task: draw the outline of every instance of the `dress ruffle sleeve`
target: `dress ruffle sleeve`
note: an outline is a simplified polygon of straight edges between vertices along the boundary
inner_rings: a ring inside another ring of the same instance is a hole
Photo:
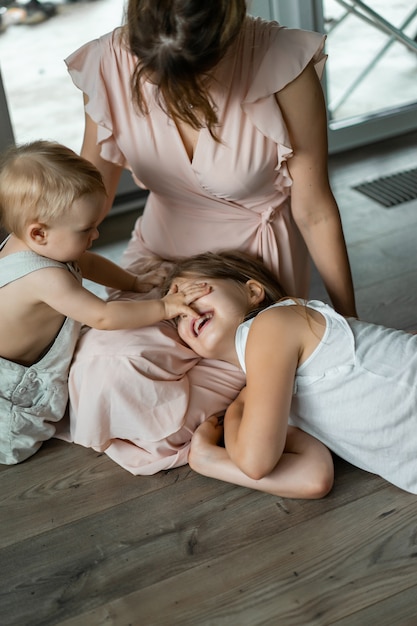
[[[327,56],[324,52],[325,36],[315,32],[283,27],[276,22],[269,22],[267,28],[262,28],[261,48],[265,47],[265,52],[242,103],[242,108],[249,117],[254,125],[267,137],[277,143],[278,159],[277,170],[283,168],[282,174],[286,170],[285,161],[291,156],[293,152],[285,122],[278,104],[274,95],[295,79],[308,65],[312,61],[320,79],[322,76]],[[265,22],[259,19],[253,21],[253,26],[256,32]],[[291,180],[287,172],[288,184],[291,185]]]
[[[114,94],[118,93],[119,99],[125,88],[126,79],[121,71],[121,56],[129,54],[119,45],[114,45],[115,38],[120,36],[120,30],[116,28],[113,32],[91,41],[81,47],[65,59],[68,71],[76,87],[88,96],[88,102],[85,107],[86,112],[98,126],[97,142],[101,145],[101,156],[106,160],[126,168],[127,166],[126,159],[116,143],[114,135],[113,120],[118,107]]]

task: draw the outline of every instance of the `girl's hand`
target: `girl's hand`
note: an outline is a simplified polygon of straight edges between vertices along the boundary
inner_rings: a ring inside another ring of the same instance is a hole
[[[193,434],[188,461],[190,468],[199,474],[245,487],[262,491],[281,497],[311,499],[323,498],[331,490],[333,483],[333,463],[331,454],[326,447],[317,440],[303,432],[290,426],[284,453],[279,462],[269,475],[258,480],[254,480],[242,472],[231,459],[226,449],[221,446],[222,429],[217,416],[213,416],[199,426]]]
[[[223,412],[210,417],[197,427],[192,437],[189,459],[189,462],[193,469],[200,463],[216,460],[216,454],[219,447],[223,448]]]
[[[205,282],[201,283],[191,283],[183,284],[180,291],[177,285],[173,285],[170,289],[168,294],[161,299],[165,309],[164,319],[172,319],[181,315],[189,316],[192,318],[198,315],[194,309],[189,306],[192,302],[209,293],[211,289]]]
[[[222,412],[218,414],[210,416],[208,419],[198,426],[193,435],[192,440],[194,443],[203,442],[213,445],[223,445],[223,440],[224,428],[223,430],[224,413]]]

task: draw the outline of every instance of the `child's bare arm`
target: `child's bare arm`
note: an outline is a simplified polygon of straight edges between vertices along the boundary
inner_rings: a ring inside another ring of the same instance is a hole
[[[78,262],[82,273],[83,277],[99,284],[122,291],[143,291],[140,287],[140,277],[132,273],[106,258],[97,254],[90,252],[85,252]]]
[[[324,497],[332,489],[334,474],[332,456],[327,448],[320,442],[306,433],[289,425],[283,453],[276,467],[266,476],[258,480],[254,480],[241,471],[231,459],[226,449],[218,445],[224,429],[219,425],[216,417],[212,417],[198,427],[193,436],[189,458],[190,467],[196,472],[206,476],[241,486],[258,490],[282,497],[292,498],[315,499]]]
[[[300,331],[298,324],[303,324],[305,319],[289,310],[293,307],[281,307],[263,312],[254,321],[249,332],[246,348],[246,362],[247,378],[246,387],[227,410],[225,421],[225,444],[231,459],[241,470],[253,479],[258,479],[268,475],[277,464],[283,452],[286,439],[288,422],[296,369],[300,352]]]
[[[197,298],[208,292],[206,284],[191,284],[183,287],[181,292],[170,294],[161,299],[138,301],[114,301],[106,302],[96,296],[83,287],[70,273],[62,269],[48,268],[34,274],[33,289],[37,299],[64,315],[96,329],[107,330],[136,328],[149,325],[181,315],[193,315],[194,311],[189,305]]]

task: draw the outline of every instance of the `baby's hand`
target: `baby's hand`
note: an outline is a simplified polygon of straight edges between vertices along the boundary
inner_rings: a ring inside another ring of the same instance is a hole
[[[165,319],[172,319],[181,315],[196,317],[196,311],[189,306],[193,302],[199,298],[209,293],[212,289],[205,283],[190,283],[181,287],[181,291],[179,291],[177,285],[174,285],[170,290],[168,294],[162,298],[165,309]]]

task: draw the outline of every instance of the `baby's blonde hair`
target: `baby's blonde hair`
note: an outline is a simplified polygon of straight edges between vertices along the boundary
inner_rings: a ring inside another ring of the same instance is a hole
[[[96,167],[67,147],[55,142],[40,140],[10,148],[2,157],[0,167],[0,223],[10,233],[21,236],[25,227],[32,222],[48,224],[60,218],[70,210],[73,203],[84,195],[99,193],[106,195],[106,189],[101,175]]]

